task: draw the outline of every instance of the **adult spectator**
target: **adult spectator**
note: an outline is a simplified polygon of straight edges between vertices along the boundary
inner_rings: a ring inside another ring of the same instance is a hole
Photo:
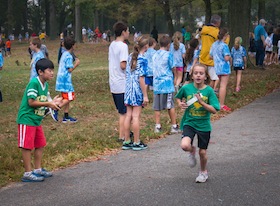
[[[261,19],[259,20],[259,24],[254,30],[255,41],[256,49],[256,66],[263,68],[263,64],[265,55],[265,47],[266,45],[265,40],[267,36],[267,35],[266,31],[264,27],[266,23],[267,22],[263,19]]]
[[[86,41],[87,35],[86,37],[87,32],[84,26],[82,29],[82,34],[83,42],[87,42]]]
[[[214,62],[212,58],[210,56],[210,49],[212,45],[218,38],[219,29],[221,22],[221,18],[220,16],[215,14],[211,17],[210,24],[205,25],[202,27],[201,34],[201,42],[200,63],[201,63],[207,66],[208,71],[210,78],[210,86],[214,88],[214,90],[216,90],[218,83],[219,78],[216,74],[214,66]]]

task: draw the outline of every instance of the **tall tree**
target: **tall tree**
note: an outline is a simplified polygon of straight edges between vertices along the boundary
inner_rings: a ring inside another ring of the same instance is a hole
[[[260,19],[265,18],[265,0],[258,0],[258,18]]]
[[[230,1],[229,8],[229,23],[228,27],[230,28],[231,42],[231,46],[233,45],[234,39],[235,37],[240,36],[242,37],[243,41],[243,46],[248,49],[249,42],[249,38],[248,40],[249,34],[249,30],[251,22],[250,14],[251,8],[251,0],[236,0],[234,1]],[[242,9],[239,8],[244,8]]]
[[[81,19],[80,4],[81,3],[77,2],[75,4],[75,41],[80,43],[82,41],[81,30],[82,28],[81,23]]]
[[[56,0],[50,0],[49,5],[49,23],[50,21],[49,33],[50,39],[53,40],[56,38],[57,32],[57,28],[56,13],[56,9],[55,9],[56,7],[55,2],[56,4]]]
[[[209,23],[212,15],[211,2],[211,0],[203,0],[205,4],[205,23]]]

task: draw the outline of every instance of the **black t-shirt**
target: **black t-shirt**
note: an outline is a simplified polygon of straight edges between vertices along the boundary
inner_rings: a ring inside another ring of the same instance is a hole
[[[280,39],[280,34],[274,34],[273,37],[272,42],[273,46],[277,46],[278,42]]]

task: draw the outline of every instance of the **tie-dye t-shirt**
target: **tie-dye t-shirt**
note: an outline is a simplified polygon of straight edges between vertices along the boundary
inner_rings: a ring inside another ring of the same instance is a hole
[[[43,52],[41,51],[37,52],[34,52],[32,56],[31,67],[30,80],[33,78],[38,76],[37,72],[36,71],[35,64],[36,66],[37,61],[43,58],[45,58]]]
[[[173,55],[175,68],[176,67],[183,67],[183,59],[182,55],[186,53],[185,45],[181,43],[180,44],[179,48],[177,49],[179,50],[175,50],[174,45],[174,43],[171,43],[170,47],[170,51]]]
[[[243,58],[246,57],[246,51],[244,47],[242,46],[241,46],[237,49],[234,48],[236,47],[232,47],[231,54],[233,62],[233,67],[244,67],[244,62]]]
[[[210,56],[212,56],[214,61],[214,67],[217,75],[229,75],[231,72],[230,67],[230,63],[229,61],[225,61],[225,56],[229,56],[231,55],[230,52],[228,45],[222,41],[215,41],[211,47],[210,52]]]
[[[156,52],[156,50],[152,48],[148,48],[148,49],[145,54],[145,58],[146,57],[148,61],[147,74],[146,76],[148,77],[152,77],[153,75],[153,62],[152,60],[153,56]]]

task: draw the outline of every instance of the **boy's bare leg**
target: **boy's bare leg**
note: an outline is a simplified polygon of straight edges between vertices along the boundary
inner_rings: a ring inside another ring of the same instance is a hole
[[[208,157],[207,156],[206,149],[199,149],[200,161],[201,170],[202,172],[206,171],[206,166]]]
[[[175,108],[172,108],[168,110],[168,114],[169,114],[171,120],[171,124],[173,125],[176,124],[176,117]]]
[[[124,124],[126,116],[126,114],[119,114],[119,138],[122,139],[125,137],[125,129]]]
[[[41,164],[43,153],[44,148],[42,147],[40,148],[36,148],[34,152],[34,162],[35,166],[34,164],[35,169],[37,169],[41,168]]]
[[[25,170],[25,172],[30,172],[32,171],[31,162],[31,150],[25,149],[22,148],[22,154],[23,162]]]
[[[155,111],[155,122],[156,124],[160,124],[160,111]]]

